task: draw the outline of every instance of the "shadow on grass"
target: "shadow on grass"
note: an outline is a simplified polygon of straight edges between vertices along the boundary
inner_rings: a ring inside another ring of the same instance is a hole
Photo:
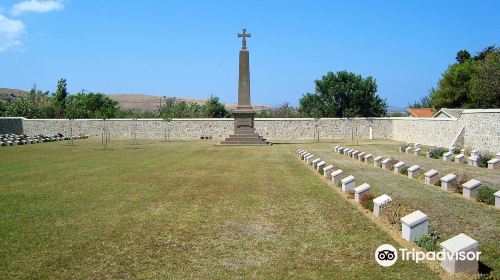
[[[490,275],[493,269],[485,264],[483,262],[479,261],[479,265],[478,270],[479,274],[486,275]]]

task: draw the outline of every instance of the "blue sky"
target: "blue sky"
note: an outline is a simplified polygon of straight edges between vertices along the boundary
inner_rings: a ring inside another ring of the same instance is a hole
[[[500,45],[500,1],[256,1],[193,1],[51,0],[0,0],[0,87],[28,89],[36,82],[38,89],[54,91],[58,78],[67,78],[71,93],[83,89],[108,93],[140,93],[184,97],[205,98],[212,94],[219,96],[224,102],[233,103],[237,102],[238,52],[242,42],[235,35],[245,26],[252,35],[248,42],[250,53],[252,103],[278,105],[286,101],[296,106],[302,94],[314,90],[314,81],[329,71],[347,70],[366,76],[372,76],[377,80],[378,92],[390,105],[403,106],[425,95],[431,87],[435,86],[443,71],[452,63],[458,50],[467,49],[474,53],[491,44]]]

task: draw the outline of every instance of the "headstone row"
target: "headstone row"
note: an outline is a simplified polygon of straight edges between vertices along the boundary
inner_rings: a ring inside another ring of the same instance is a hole
[[[451,161],[454,155],[454,162],[461,165],[466,163],[471,166],[478,166],[478,161],[480,157],[480,151],[476,149],[471,150],[470,156],[466,160],[465,149],[461,149],[459,154],[455,154],[456,147],[450,147],[447,152],[443,153],[442,159],[445,161]],[[487,169],[500,169],[500,152],[495,155],[495,157],[487,161]],[[409,153],[413,150],[415,155],[419,155],[421,152],[421,145],[415,142],[414,147],[410,147],[411,143],[406,143],[406,148],[401,152]],[[430,157],[430,152],[427,152],[427,157]]]
[[[462,233],[445,241],[440,244],[443,249],[445,258],[441,262],[441,267],[449,273],[453,274],[461,272],[476,274],[478,270],[478,265],[479,259],[471,260],[463,259],[458,257],[460,252],[466,253],[470,252],[478,254],[478,242],[465,234]],[[428,234],[429,221],[427,215],[421,211],[417,210],[401,218],[401,230],[402,238],[409,242],[413,242],[423,236]],[[341,183],[341,188],[343,192],[350,192],[354,191],[354,198],[357,203],[361,205],[362,197],[371,193],[371,185],[364,183],[356,187],[355,177],[351,175],[345,177],[341,168],[331,172],[329,171],[335,169],[330,164],[327,168],[334,184]],[[392,202],[392,198],[388,194],[384,194],[373,199],[373,213],[376,217],[380,217],[383,209]],[[339,146],[335,146],[335,152],[342,153],[358,160],[366,155],[364,152],[357,151]],[[449,174],[441,178],[442,188],[446,189],[458,178],[453,174]],[[420,170],[420,166],[414,165],[408,168],[408,174],[409,178],[413,178],[417,176]],[[403,162],[399,162],[394,165],[394,172],[398,174],[401,173],[401,169],[406,164]],[[430,182],[435,181],[434,176],[437,176],[437,171],[430,170],[434,172],[427,172],[426,174],[430,175]],[[472,180],[464,184],[464,193],[467,185],[476,185],[481,182]],[[500,205],[500,190],[495,195],[495,203]],[[300,155],[307,151],[300,149],[297,151]],[[323,176],[328,176],[325,171]],[[383,160],[381,156],[378,160]],[[385,163],[389,163],[386,158]]]
[[[83,136],[67,137],[60,133],[55,135],[50,136],[42,135],[29,135],[7,134],[0,134],[0,146],[7,146],[24,145],[40,143],[45,142],[50,142],[67,140],[76,139],[85,139],[89,137],[88,135]]]

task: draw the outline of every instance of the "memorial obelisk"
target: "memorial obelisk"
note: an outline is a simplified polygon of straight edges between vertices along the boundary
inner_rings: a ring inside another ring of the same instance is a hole
[[[220,143],[223,145],[268,145],[269,143],[255,132],[254,123],[255,112],[252,107],[250,99],[250,81],[249,58],[249,52],[246,46],[246,38],[252,37],[250,33],[246,33],[246,29],[243,28],[243,32],[238,34],[238,38],[242,38],[242,47],[239,53],[239,73],[238,96],[238,104],[236,110],[233,111],[234,121],[234,133]]]

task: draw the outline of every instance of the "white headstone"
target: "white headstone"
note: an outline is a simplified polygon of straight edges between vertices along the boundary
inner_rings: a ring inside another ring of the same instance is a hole
[[[375,167],[379,167],[381,166],[382,156],[378,156],[374,158],[373,159],[373,164]]]
[[[478,242],[465,234],[462,233],[445,241],[440,244],[443,249],[445,257],[441,262],[441,267],[449,273],[454,274],[461,272],[466,273],[473,274],[477,274],[478,270],[478,266],[479,258],[473,260],[469,260],[465,257],[463,261],[459,257],[459,253],[462,252],[466,253],[471,252],[477,254],[478,248]]]
[[[372,140],[373,140],[373,130],[371,126],[369,128],[369,139]]]
[[[495,158],[493,159],[492,159],[487,162],[488,164],[488,169],[498,169],[500,166],[500,159]]]
[[[459,154],[455,156],[455,163],[462,164],[465,162],[465,155],[463,154]]]
[[[407,153],[411,153],[412,147],[406,147],[404,152]]]
[[[365,160],[364,159],[365,152],[361,152],[356,156],[358,156],[358,160],[361,161]]]
[[[373,212],[375,216],[375,217],[379,217],[381,214],[382,207],[392,201],[392,198],[389,196],[385,194],[382,195],[378,197],[373,200],[374,205]]]
[[[428,171],[424,174],[425,178],[425,183],[429,185],[435,185],[439,180],[438,175],[438,171],[433,169]]]
[[[495,158],[500,159],[500,152],[496,154],[495,157]]]
[[[472,156],[468,158],[468,165],[477,167],[477,165],[478,167],[477,162],[479,158],[478,156]]]
[[[355,188],[354,187],[355,197],[355,201],[358,203],[360,203],[361,197],[370,193],[371,186],[369,184],[365,183],[363,183],[363,184]]]
[[[355,186],[355,177],[351,175],[349,175],[349,176],[341,180],[342,186],[342,191],[345,192],[349,192],[354,190]]]
[[[317,163],[316,168],[318,172],[322,169],[321,168],[327,163],[324,161],[320,161],[322,162]]]
[[[428,219],[427,215],[422,212],[418,210],[414,212],[401,218],[402,226],[402,238],[407,241],[412,242],[424,235],[428,234]]]
[[[341,169],[339,169],[331,173],[332,182],[335,184],[341,181],[341,180],[344,176],[343,170]]]
[[[392,158],[387,158],[382,161],[382,168],[385,170],[389,170],[391,169],[393,165],[393,161]]]
[[[449,151],[443,154],[443,159],[444,161],[448,161],[450,160],[452,155],[453,155],[453,152]]]
[[[333,171],[333,167],[334,169],[333,165],[329,165],[324,168],[323,169],[323,173],[324,177],[328,177]]]
[[[404,168],[405,164],[405,163],[401,161],[397,163],[394,166],[394,173],[399,174],[401,173],[403,168]]]
[[[322,160],[319,158],[317,158],[311,161],[311,165],[316,166],[314,165]]]
[[[455,187],[454,185],[456,181],[457,177],[456,175],[452,174],[447,174],[447,175],[441,178],[441,188],[445,190],[450,190],[450,189]]]
[[[481,184],[481,182],[477,180],[473,179],[470,180],[466,182],[467,183],[462,184],[463,190],[463,197],[470,199],[476,197],[477,192],[478,188]]]
[[[420,172],[420,166],[418,165],[414,165],[408,168],[408,178],[412,179],[416,179],[416,178]]]

